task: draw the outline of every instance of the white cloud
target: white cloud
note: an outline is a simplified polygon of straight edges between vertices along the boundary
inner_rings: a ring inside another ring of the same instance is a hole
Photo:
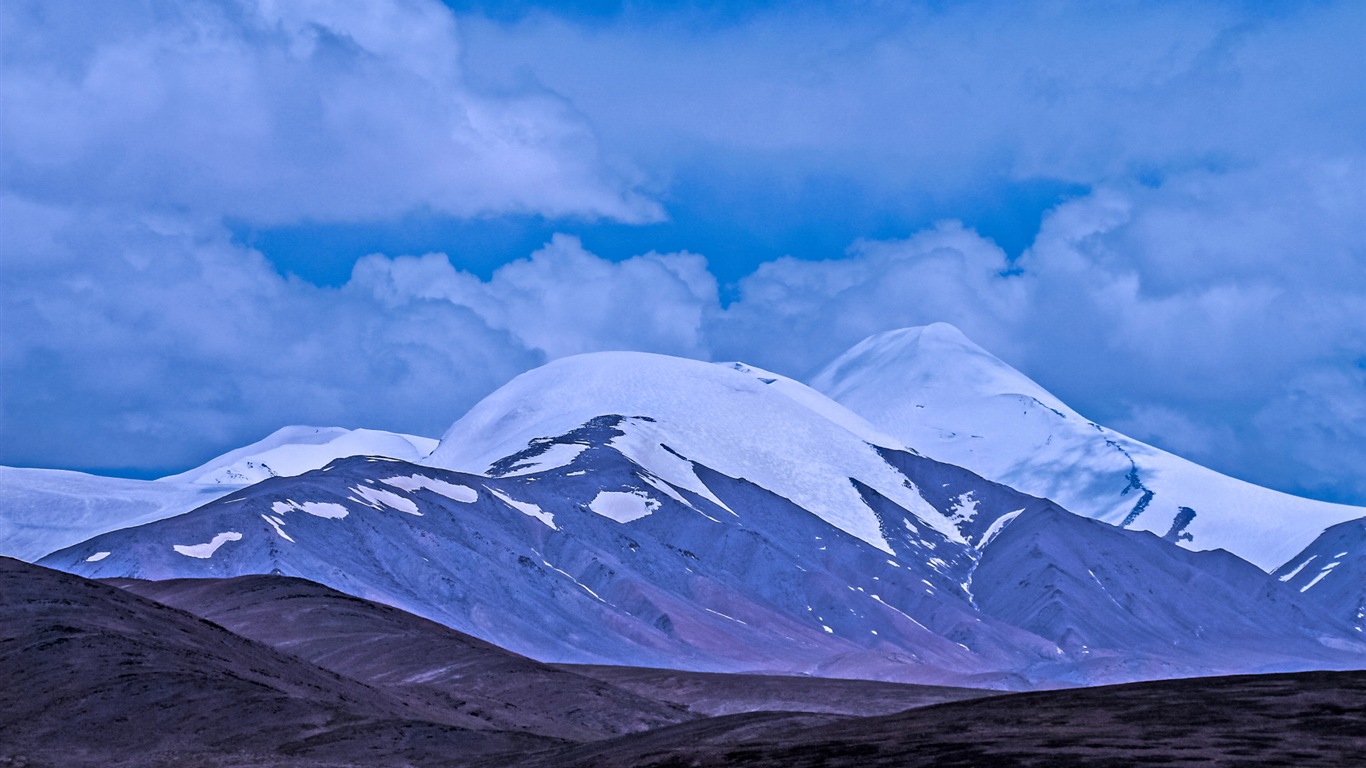
[[[481,396],[521,371],[550,358],[599,349],[636,349],[712,359],[738,359],[801,376],[871,332],[946,319],[1092,417],[1239,476],[1254,471],[1286,488],[1361,494],[1349,469],[1363,442],[1361,361],[1366,360],[1366,281],[1342,266],[1343,253],[1325,244],[1351,239],[1333,228],[1353,225],[1334,211],[1317,217],[1324,231],[1304,245],[1301,257],[1324,265],[1252,269],[1256,239],[1223,257],[1230,263],[1172,292],[1163,281],[1169,255],[1159,248],[1200,240],[1210,227],[1237,225],[1211,212],[1176,228],[1166,211],[1181,209],[1188,185],[1174,182],[1169,194],[1145,188],[1111,189],[1064,205],[1049,216],[1033,248],[1014,267],[992,242],[949,221],[899,241],[859,242],[842,258],[816,262],[776,259],[742,282],[739,299],[724,309],[701,256],[651,253],[614,263],[588,252],[577,239],[560,235],[525,259],[506,264],[485,280],[455,268],[445,255],[365,257],[346,286],[331,290],[279,275],[260,254],[233,244],[221,227],[188,218],[127,216],[52,208],[0,197],[0,213],[10,222],[2,256],[7,331],[0,343],[6,375],[5,422],[35,444],[22,447],[26,462],[100,465],[126,457],[167,465],[252,439],[286,422],[317,422],[438,433]],[[1273,209],[1274,202],[1251,177],[1204,201],[1211,211]],[[1157,240],[1151,221],[1168,222]],[[45,258],[22,258],[28,249],[40,249]]]
[[[591,128],[564,100],[540,89],[490,95],[472,90],[461,75],[455,23],[448,10],[432,0],[392,0],[366,3],[192,2],[159,5],[6,3],[2,22],[5,99],[0,167],[12,192],[31,198],[136,209],[157,208],[245,218],[259,224],[394,216],[419,208],[460,216],[510,212],[642,221],[659,218],[660,209],[605,163]]]
[[[1366,486],[1345,464],[1359,458],[1366,443],[1360,366],[1366,359],[1366,258],[1359,216],[1362,200],[1360,161],[1350,158],[1336,162],[1276,164],[1223,173],[1196,171],[1173,177],[1160,186],[1115,185],[1058,207],[1046,217],[1034,245],[1007,271],[1007,259],[991,242],[951,225],[941,225],[904,241],[860,244],[844,259],[814,262],[783,259],[768,263],[741,284],[742,298],[721,315],[712,329],[713,348],[764,366],[800,374],[873,331],[947,319],[1089,416],[1230,473],[1305,491],[1324,489],[1361,498]]]
[[[1197,422],[1192,416],[1159,404],[1142,404],[1132,408],[1126,416],[1106,425],[1131,437],[1166,447],[1170,451],[1197,461],[1223,453],[1238,452],[1238,438],[1231,428],[1219,428]]]
[[[510,24],[470,18],[465,25],[471,77],[498,83],[540,82],[571,99],[615,146],[624,146],[655,167],[673,168],[709,157],[720,171],[733,165],[759,166],[783,181],[837,173],[871,189],[941,193],[980,187],[985,177],[1054,178],[1087,184],[1145,173],[1259,161],[1310,147],[1332,156],[1358,147],[1366,95],[1355,84],[1365,75],[1357,38],[1342,31],[1366,24],[1361,4],[1341,1],[1267,10],[1253,4],[917,3],[795,8],[784,5],[748,14],[734,24],[700,21],[687,13],[634,15],[609,23],[581,24],[540,13]]]
[[[718,353],[796,375],[803,376],[866,336],[883,330],[938,321],[951,321],[989,347],[1000,341],[1022,317],[1028,296],[1027,281],[1004,273],[1009,269],[1005,254],[993,243],[953,222],[946,222],[901,241],[856,243],[844,258],[813,262],[786,258],[767,263],[740,283],[741,298],[714,319],[712,333]]]
[[[717,305],[717,286],[702,257],[690,254],[645,254],[614,264],[585,251],[577,238],[556,234],[549,243],[526,259],[503,265],[486,283],[468,273],[455,270],[444,255],[390,259],[373,255],[358,262],[353,277],[353,287],[366,288],[393,305],[413,297],[442,300],[472,310],[491,327],[507,332],[521,344],[553,358],[585,352],[618,349],[640,349],[691,357],[707,357],[708,347],[702,336],[703,316]]]
[[[1301,370],[1330,361],[1343,365],[1366,351],[1366,273],[1359,219],[1351,210],[1366,194],[1343,183],[1342,164],[1366,168],[1356,159],[1339,163],[1273,165],[1219,174],[1200,171],[1176,177],[1159,187],[1128,186],[1066,204],[1051,216],[1019,266],[1037,279],[1033,328],[1043,342],[1029,345],[1029,363],[1076,387],[1101,404],[1104,397],[1180,399],[1184,407],[1218,407],[1216,403],[1267,397]]]
[[[1248,473],[1285,487],[1300,488],[1309,493],[1324,493],[1347,498],[1366,496],[1366,482],[1362,478],[1361,468],[1366,465],[1366,395],[1366,356],[1353,366],[1339,365],[1318,366],[1304,371],[1286,384],[1278,396],[1263,406],[1252,418],[1251,424],[1260,445],[1246,457]]]
[[[0,345],[6,385],[3,406],[8,461],[63,466],[186,466],[233,445],[244,444],[289,422],[388,427],[436,435],[480,396],[543,359],[465,309],[443,302],[412,302],[393,312],[359,292],[321,288],[279,275],[259,253],[232,244],[222,228],[174,219],[147,220],[83,211],[79,214],[7,218],[0,287],[5,297],[5,330]],[[9,243],[56,242],[44,263],[10,259]]]
[[[438,436],[482,395],[550,357],[602,349],[643,349],[706,358],[701,317],[716,307],[716,285],[700,256],[647,254],[614,264],[584,251],[575,238],[558,236],[528,259],[503,266],[487,282],[453,268],[445,255],[362,259],[349,283],[334,290],[279,275],[260,253],[233,244],[222,227],[201,221],[57,209],[0,197],[0,213],[7,221],[0,285],[7,301],[0,357],[7,378],[2,416],[8,433],[24,437],[6,442],[7,461],[50,465],[119,468],[124,462],[171,468],[257,438],[288,422],[378,427]],[[23,258],[28,248],[41,248],[43,259]]]
[[[1070,3],[915,6],[836,20],[818,10],[764,9],[727,24],[690,24],[687,14],[576,25],[538,14],[521,23],[460,22],[436,2],[242,2],[156,4],[5,3],[0,8],[0,289],[3,293],[4,416],[9,460],[68,465],[180,465],[296,421],[440,432],[480,395],[545,358],[615,347],[751,362],[800,377],[871,332],[946,319],[1089,415],[1252,479],[1365,498],[1362,360],[1366,360],[1366,133],[1365,61],[1348,30],[1361,27],[1361,3],[1308,4],[1268,16],[1247,5],[1093,7]],[[863,240],[824,261],[772,259],[739,284],[736,299],[723,308],[703,256],[673,252],[606,261],[565,235],[481,280],[440,255],[375,254],[357,263],[350,283],[335,290],[280,276],[262,254],[232,242],[223,223],[389,222],[414,211],[461,217],[509,214],[648,222],[663,214],[636,182],[662,189],[685,171],[722,191],[716,198],[745,210],[758,178],[777,199],[822,178],[846,180],[879,206],[904,194],[932,198],[1002,182],[1063,178],[1092,190],[1048,213],[1033,246],[1016,261],[990,240],[949,220],[901,239]]]

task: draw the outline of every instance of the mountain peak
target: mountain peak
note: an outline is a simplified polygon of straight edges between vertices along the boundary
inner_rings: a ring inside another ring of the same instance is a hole
[[[976,350],[984,351],[955,326],[945,322],[935,322],[922,326],[914,326],[882,332],[868,337],[865,341],[872,342],[877,341],[903,343],[919,343],[922,339],[930,343],[955,344]]]
[[[866,406],[879,414],[878,424],[897,434],[896,424],[887,422],[887,412],[920,408],[947,400],[958,401],[966,397],[1020,396],[1031,399],[1055,412],[1080,419],[1070,408],[1029,378],[976,344],[952,324],[938,322],[927,325],[887,331],[867,337],[828,365],[812,379],[812,386],[858,413]],[[894,394],[896,403],[866,403],[871,398],[882,398]],[[900,414],[900,419],[913,419],[915,413]]]
[[[1021,373],[977,345],[952,326],[940,324],[896,330],[869,337],[832,362],[811,381],[813,387],[926,456],[971,470],[986,478],[1059,503],[1067,510],[1123,527],[1140,528],[1171,539],[1191,549],[1225,548],[1265,569],[1275,568],[1311,541],[1316,532],[1329,525],[1364,515],[1361,508],[1297,498],[1230,478],[1103,427],[1083,417]]]

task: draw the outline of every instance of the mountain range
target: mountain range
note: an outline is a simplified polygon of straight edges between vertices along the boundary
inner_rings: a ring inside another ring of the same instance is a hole
[[[1360,677],[1305,677],[1313,671],[1366,669],[1366,509],[1295,498],[1221,475],[1089,421],[950,326],[939,324],[871,336],[805,383],[742,363],[710,363],[645,353],[611,352],[565,357],[514,378],[454,422],[440,440],[369,430],[291,426],[193,469],[151,482],[18,467],[0,469],[0,552],[33,562],[0,559],[0,672],[33,700],[5,702],[0,739],[68,764],[140,764],[147,753],[215,765],[289,764],[445,764],[496,765],[727,764],[736,744],[757,763],[904,764],[891,733],[939,721],[892,713],[941,702],[947,717],[990,720],[999,693],[1225,675],[1298,673],[1275,679],[1329,701],[1351,700]],[[1261,707],[1260,689],[1240,682],[1127,691],[1117,698],[1125,718],[1171,690],[1204,702],[1229,690]],[[1341,743],[1309,721],[1286,728],[1316,734],[1334,755]],[[1199,750],[1227,747],[1206,733]],[[128,711],[153,713],[133,729]],[[1066,738],[1094,739],[1116,726]]]
[[[744,364],[714,364],[641,353],[597,353],[562,359],[517,377],[456,421],[421,464],[380,455],[343,458],[297,476],[267,478],[182,515],[93,537],[41,559],[42,564],[94,578],[203,578],[275,573],[299,577],[406,610],[543,662],[670,667],[695,671],[800,674],[1003,688],[1030,688],[1236,672],[1360,667],[1366,654],[1353,606],[1317,599],[1225,550],[1195,551],[1194,537],[1166,536],[1085,516],[921,451],[894,435],[901,422],[872,423],[809,386]],[[1028,381],[995,360],[993,376],[966,374],[999,388]],[[918,345],[938,339],[970,344],[951,328],[932,326],[914,333]],[[854,381],[847,359],[815,382]],[[864,366],[879,377],[899,364],[876,360]],[[1262,542],[1274,527],[1238,541]],[[1049,403],[1035,385],[1032,402]]]

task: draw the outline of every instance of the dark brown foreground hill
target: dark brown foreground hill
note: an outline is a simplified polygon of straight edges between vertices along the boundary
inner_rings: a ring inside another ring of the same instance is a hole
[[[337,674],[228,631],[204,619],[110,586],[6,558],[0,558],[0,759],[36,766],[253,765],[439,765],[472,755],[540,748],[565,743],[554,738],[491,728],[473,713],[440,706],[426,697],[383,690]]]
[[[938,705],[887,716],[856,718],[769,713],[726,716],[574,748],[555,750],[512,764],[524,768],[706,768],[726,766],[761,768],[960,768],[983,766],[1094,767],[1171,766],[1321,766],[1335,768],[1362,764],[1366,751],[1366,671],[1298,673],[1176,680],[1010,695]]]
[[[342,768],[373,766],[569,768],[711,768],[725,766],[836,768],[995,766],[1340,766],[1359,764],[1366,751],[1366,671],[1301,673],[1173,680],[1093,688],[991,696],[872,716],[853,715],[986,693],[866,682],[735,676],[614,668],[553,668],[398,611],[300,580],[270,577],[154,583],[124,582],[125,587],[195,611],[190,613],[109,585],[0,557],[0,764],[57,765]],[[702,716],[751,708],[777,710]]]

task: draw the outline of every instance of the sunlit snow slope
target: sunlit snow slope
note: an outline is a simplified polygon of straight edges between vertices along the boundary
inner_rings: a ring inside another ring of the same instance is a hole
[[[1366,516],[1366,509],[1304,499],[1233,479],[1103,427],[1082,417],[1028,378],[978,346],[950,325],[940,323],[870,336],[834,361],[812,379],[812,386],[925,455],[963,467],[1028,493],[1049,498],[1074,512],[1125,527],[1149,530],[1193,550],[1224,548],[1270,571],[1283,563],[1332,524]]]
[[[734,478],[742,478],[793,502],[847,533],[890,553],[876,517],[851,479],[864,484],[950,538],[959,541],[959,533],[944,515],[931,508],[907,479],[884,460],[873,444],[895,449],[901,446],[829,399],[792,380],[737,364],[721,365],[646,353],[610,352],[567,357],[521,375],[485,399],[451,427],[426,463],[435,467],[486,474],[495,462],[524,450],[532,440],[563,435],[600,416],[626,416],[612,446],[662,480],[705,497],[711,496],[690,467],[692,461]],[[538,455],[529,467],[540,471],[573,458],[573,445],[559,444],[556,452]]]

